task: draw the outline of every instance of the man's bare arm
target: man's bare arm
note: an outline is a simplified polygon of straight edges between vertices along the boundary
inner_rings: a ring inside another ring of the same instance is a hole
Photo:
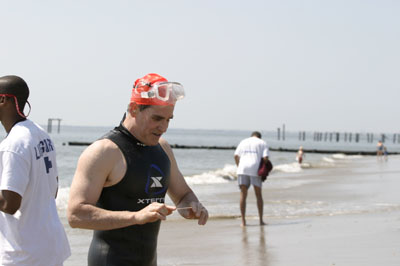
[[[142,224],[159,220],[165,220],[167,215],[171,214],[176,208],[157,203],[152,203],[138,212],[105,210],[95,206],[100,196],[102,190],[104,186],[112,185],[115,175],[119,175],[118,171],[121,167],[121,153],[114,143],[108,140],[100,140],[91,145],[84,151],[79,160],[77,168],[71,187],[67,213],[69,224],[74,227],[97,230],[108,230],[120,228],[136,224]]]
[[[171,169],[170,182],[168,192],[168,194],[172,200],[176,205],[180,214],[185,218],[190,219],[198,219],[198,224],[203,225],[207,223],[208,217],[208,212],[204,206],[200,202],[195,194],[192,190],[187,184],[177,165],[176,161],[171,148],[168,143],[164,140],[160,138],[160,143],[163,148],[168,155],[171,162]]]
[[[239,165],[240,157],[241,156],[235,155],[234,154],[234,159],[237,166]]]
[[[5,213],[13,215],[19,209],[21,204],[22,198],[18,193],[12,191],[6,190],[0,190],[0,211],[1,211]]]

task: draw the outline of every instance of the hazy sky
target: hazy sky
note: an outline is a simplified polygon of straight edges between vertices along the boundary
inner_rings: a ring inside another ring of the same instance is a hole
[[[30,87],[32,111],[30,119],[45,125],[49,117],[62,118],[65,125],[87,125],[112,126],[118,123],[129,102],[132,84],[138,78],[150,72],[159,73],[171,81],[181,82],[186,88],[186,98],[178,103],[170,128],[272,130],[285,124],[287,130],[327,130],[374,132],[400,132],[400,1],[378,0],[291,1],[219,0],[99,1],[53,1],[33,1],[0,0],[0,75],[16,74],[24,78]]]

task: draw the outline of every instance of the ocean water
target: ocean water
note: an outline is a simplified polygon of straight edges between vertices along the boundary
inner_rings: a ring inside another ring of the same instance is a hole
[[[239,193],[236,178],[236,168],[233,157],[234,149],[221,150],[217,149],[173,149],[180,169],[186,180],[209,211],[211,217],[221,218],[238,217],[239,213],[238,205]],[[306,153],[303,164],[299,165],[295,160],[296,152],[288,152],[270,151],[270,158],[275,167],[265,184],[271,193],[275,193],[308,184],[321,182],[322,177],[321,172],[331,168],[338,168],[362,160],[366,156],[347,156],[343,154],[328,154]],[[86,142],[93,142],[114,127],[88,127],[62,126],[59,134],[55,130],[50,134],[56,146],[60,185],[57,202],[60,213],[64,213],[67,206],[70,185],[73,177],[78,159],[86,146],[70,146],[66,144],[71,141]],[[320,201],[310,202],[293,199],[270,200],[265,202],[265,215],[272,217],[294,217],[312,215],[331,215],[371,210],[371,205],[365,204],[365,206],[346,204],[339,202],[324,202]],[[163,137],[171,144],[202,146],[237,146],[240,141],[250,135],[251,131],[227,130],[204,130],[170,129]],[[317,141],[311,138],[311,132],[305,141],[299,139],[298,132],[287,132],[284,140],[278,140],[276,132],[268,131],[262,132],[263,138],[271,148],[282,148],[297,149],[300,145],[307,149],[362,151],[375,151],[377,142],[368,142],[362,135],[359,142],[341,141],[337,142],[329,141]],[[388,134],[386,145],[390,151],[400,151],[400,144],[391,142],[391,138]],[[255,204],[248,204],[248,213],[256,218],[257,212]],[[171,202],[167,197],[167,204]]]

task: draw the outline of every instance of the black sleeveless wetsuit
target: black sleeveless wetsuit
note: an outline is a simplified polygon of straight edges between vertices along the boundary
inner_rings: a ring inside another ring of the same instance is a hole
[[[170,171],[170,161],[167,155],[159,144],[155,146],[146,146],[142,144],[134,137],[130,133],[122,124],[112,130],[102,138],[110,139],[117,145],[123,154],[127,164],[127,168],[126,173],[120,182],[110,187],[104,187],[98,201],[97,206],[104,209],[119,211],[139,211],[151,203],[156,202],[164,203],[165,194],[168,187]],[[142,225],[135,225],[119,229],[99,231],[94,231],[93,237],[88,256],[88,266],[108,266],[157,265],[157,241],[160,224],[160,220],[159,221]]]

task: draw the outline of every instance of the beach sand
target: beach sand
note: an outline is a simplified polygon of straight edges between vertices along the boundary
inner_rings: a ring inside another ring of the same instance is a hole
[[[300,265],[308,266],[333,265],[400,265],[400,212],[381,215],[352,215],[328,217],[312,217],[304,219],[276,220],[269,221],[269,225],[260,227],[254,223],[244,228],[239,227],[240,220],[211,220],[207,227],[197,228],[193,223],[187,222],[173,223],[166,222],[160,235],[158,253],[159,265],[269,265],[277,266]]]
[[[310,176],[318,181],[287,189],[275,190],[268,189],[268,183],[264,186],[263,191],[265,205],[277,200],[323,202],[355,206],[350,211],[323,213],[319,215],[300,215],[296,217],[269,217],[264,215],[267,226],[259,226],[256,215],[250,216],[247,227],[240,227],[240,218],[216,218],[212,216],[206,226],[198,226],[196,221],[184,219],[175,214],[161,225],[158,247],[158,265],[262,265],[279,266],[298,265],[302,266],[339,265],[357,265],[370,266],[374,265],[400,266],[400,194],[397,190],[400,186],[400,156],[393,156],[386,162],[379,162],[373,157],[363,158],[337,168],[314,171]],[[65,215],[60,214],[66,228],[73,254],[64,264],[73,266],[86,265],[87,252],[91,237],[91,232],[87,230],[72,229],[66,224]],[[247,205],[255,205],[255,198],[251,189]],[[225,196],[238,201],[239,193]],[[370,210],[364,206],[372,206]]]

